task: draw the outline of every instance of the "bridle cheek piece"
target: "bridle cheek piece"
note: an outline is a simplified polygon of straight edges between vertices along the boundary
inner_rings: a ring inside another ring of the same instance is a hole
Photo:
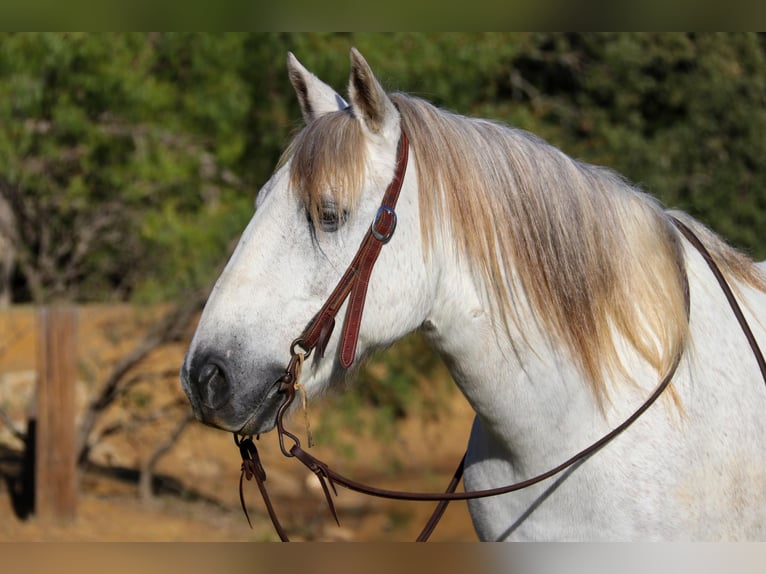
[[[337,495],[336,484],[364,494],[388,499],[439,502],[416,541],[427,541],[451,500],[467,500],[495,496],[521,490],[547,479],[592,455],[635,422],[657,399],[669,385],[681,360],[680,352],[671,368],[653,392],[635,412],[607,434],[559,465],[534,477],[502,487],[469,492],[455,492],[463,473],[465,454],[444,493],[409,492],[381,489],[354,481],[340,474],[302,448],[299,438],[284,427],[284,416],[294,400],[302,362],[315,351],[322,358],[335,325],[335,318],[344,302],[349,299],[340,342],[339,361],[345,370],[354,362],[366,295],[372,270],[383,246],[392,239],[397,224],[396,205],[407,168],[409,144],[406,134],[402,129],[398,150],[395,172],[368,231],[365,235],[355,256],[329,297],[304,330],[290,345],[291,358],[283,375],[276,381],[283,398],[275,419],[280,448],[284,456],[297,459],[317,476],[332,516],[339,525],[332,494]],[[252,526],[243,496],[243,480],[255,479],[276,532],[282,541],[290,541],[277,517],[265,486],[266,475],[252,437],[240,437],[235,433],[234,438],[242,459],[239,487],[240,501],[248,523]],[[701,254],[713,272],[750,344],[766,384],[766,362],[730,288],[713,258],[702,243],[686,225],[671,215],[671,221]],[[689,295],[688,280],[685,276],[685,289],[687,320],[689,313]],[[288,449],[285,438],[293,442]]]

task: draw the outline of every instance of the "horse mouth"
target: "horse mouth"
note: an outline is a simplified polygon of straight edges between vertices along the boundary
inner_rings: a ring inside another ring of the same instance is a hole
[[[280,385],[277,383],[270,388],[251,414],[237,432],[241,436],[251,436],[272,431],[276,425],[277,415],[283,399],[283,395],[279,389]]]

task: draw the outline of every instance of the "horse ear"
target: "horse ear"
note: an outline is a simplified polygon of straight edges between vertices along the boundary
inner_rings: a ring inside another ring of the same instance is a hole
[[[296,92],[304,119],[307,124],[312,122],[316,118],[329,112],[341,110],[348,107],[348,103],[329,86],[320,80],[300,63],[292,52],[288,52],[287,64],[289,78]]]
[[[363,123],[371,132],[376,134],[380,132],[398,118],[398,112],[373,74],[371,69],[366,61],[356,48],[351,47],[351,72],[349,84],[349,94],[354,114],[361,119]]]

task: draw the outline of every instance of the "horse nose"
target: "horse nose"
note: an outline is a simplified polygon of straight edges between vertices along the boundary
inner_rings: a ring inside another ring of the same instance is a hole
[[[182,386],[188,398],[195,418],[201,422],[222,429],[232,431],[242,426],[246,414],[242,407],[244,389],[238,382],[236,365],[216,354],[207,352],[195,353],[188,353],[181,368],[180,378]]]
[[[196,387],[198,396],[203,406],[213,410],[221,408],[230,401],[232,394],[232,387],[229,376],[228,378],[222,366],[212,362],[206,362],[198,369],[197,373],[191,372],[192,383]]]

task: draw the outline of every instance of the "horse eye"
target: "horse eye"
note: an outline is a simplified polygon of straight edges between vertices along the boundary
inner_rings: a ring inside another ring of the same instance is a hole
[[[325,200],[322,204],[318,212],[319,220],[315,222],[312,219],[311,213],[307,213],[307,218],[320,229],[324,232],[329,233],[337,231],[340,227],[348,218],[348,211],[344,209],[339,208],[335,202]]]

